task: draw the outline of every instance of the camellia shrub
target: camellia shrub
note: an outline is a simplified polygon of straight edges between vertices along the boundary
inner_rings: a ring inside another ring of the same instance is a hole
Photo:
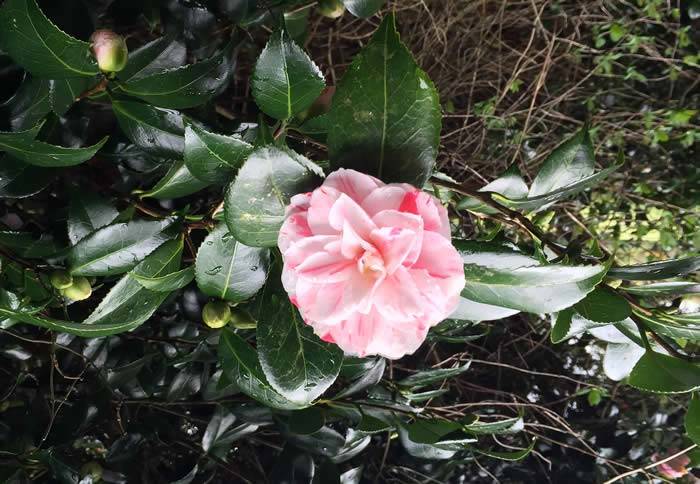
[[[203,436],[193,450],[205,456],[192,463],[176,482],[248,482],[226,466],[234,445],[274,434],[278,466],[269,482],[361,482],[363,468],[347,464],[368,448],[376,435],[395,436],[409,456],[434,461],[467,462],[472,455],[514,461],[527,457],[536,444],[523,433],[523,416],[495,417],[486,412],[459,417],[422,410],[427,403],[444,395],[443,382],[468,375],[470,360],[452,361],[434,369],[425,364],[396,379],[389,365],[432,341],[475,342],[474,327],[525,312],[551,321],[552,345],[587,332],[607,343],[604,363],[607,376],[653,394],[682,394],[688,404],[687,437],[700,444],[700,404],[690,396],[700,388],[700,370],[695,352],[700,335],[700,313],[656,305],[658,296],[674,299],[698,291],[698,283],[682,277],[700,269],[700,256],[623,267],[591,237],[583,239],[543,231],[533,215],[596,185],[624,165],[622,159],[598,171],[587,126],[561,143],[546,159],[529,187],[515,166],[485,186],[470,186],[435,170],[442,116],[437,90],[400,39],[395,15],[388,12],[336,85],[330,85],[297,40],[299,17],[315,6],[291,1],[222,3],[212,11],[165,1],[164,13],[148,19],[163,28],[126,40],[117,29],[101,28],[81,41],[58,28],[34,0],[5,0],[0,9],[0,48],[22,80],[6,107],[6,130],[0,133],[0,194],[7,209],[0,235],[0,324],[4,338],[43,342],[51,348],[50,373],[69,382],[48,403],[21,371],[1,389],[0,456],[5,477],[18,483],[46,476],[63,481],[149,482],[140,469],[128,469],[129,460],[169,432],[134,428],[140,402],[168,402],[175,416],[183,399],[210,407]],[[255,54],[248,92],[260,112],[237,113],[213,102],[230,95],[239,57]],[[319,1],[322,15],[374,16],[383,1]],[[113,423],[105,442],[84,437],[86,428],[105,415]],[[472,220],[491,223],[492,230],[476,239],[465,239],[464,225]],[[64,375],[60,369],[65,358],[86,363],[78,375]],[[94,374],[93,391],[76,396],[74,387]],[[262,52],[251,50],[249,35],[268,36]],[[111,2],[96,3],[95,18],[102,19]],[[74,449],[92,448],[90,463]],[[46,403],[51,408],[49,424],[40,416]],[[187,452],[196,444],[180,442]]]

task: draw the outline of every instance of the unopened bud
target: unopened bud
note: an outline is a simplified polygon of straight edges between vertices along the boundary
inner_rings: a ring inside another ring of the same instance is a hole
[[[91,35],[92,49],[101,71],[109,73],[121,71],[127,63],[128,51],[125,41],[123,37],[109,30],[97,30]]]
[[[92,288],[88,279],[82,276],[73,277],[73,283],[68,287],[61,290],[61,294],[65,297],[74,301],[81,301],[90,297],[92,293]]]
[[[338,18],[343,15],[345,11],[345,7],[343,3],[339,0],[318,0],[318,6],[320,13],[324,16],[328,18],[334,19]]]
[[[231,320],[231,310],[228,304],[223,301],[212,301],[214,302],[209,302],[203,307],[202,314],[202,318],[205,324],[211,328],[217,329],[226,325]]]
[[[257,322],[249,312],[243,309],[235,308],[231,315],[231,323],[235,328],[240,329],[255,329],[257,326]]]
[[[50,275],[50,279],[51,285],[55,288],[60,290],[65,289],[69,287],[73,284],[73,279],[70,273],[64,270],[55,270]]]
[[[81,467],[81,474],[83,478],[90,477],[93,483],[95,483],[101,480],[103,475],[103,467],[97,462],[93,461],[85,464]]]

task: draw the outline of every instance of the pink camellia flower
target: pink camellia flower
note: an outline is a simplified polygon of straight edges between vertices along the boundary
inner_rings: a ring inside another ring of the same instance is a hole
[[[303,318],[324,341],[335,343],[347,353],[362,356],[376,354],[395,359],[414,352],[425,339],[428,329],[449,316],[457,306],[465,281],[462,259],[450,242],[450,230],[446,209],[432,196],[408,184],[386,184],[375,178],[352,170],[340,169],[328,176],[322,186],[310,193],[296,195],[292,199],[278,238],[284,261],[282,280],[292,302],[298,307]]]
[[[678,479],[689,473],[687,467],[691,461],[687,455],[683,454],[661,464],[657,467],[659,474],[669,479]],[[658,461],[663,459],[655,453],[652,457],[652,461]],[[668,452],[674,454],[679,451],[676,449],[672,449]]]

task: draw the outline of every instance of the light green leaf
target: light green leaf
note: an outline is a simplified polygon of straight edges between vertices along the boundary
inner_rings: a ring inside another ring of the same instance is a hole
[[[503,175],[481,188],[479,192],[491,192],[500,194],[510,199],[521,199],[527,197],[528,192],[528,188],[516,164],[512,164]],[[474,212],[491,214],[497,211],[478,200],[470,197],[464,197],[457,205],[457,210],[468,210]]]
[[[644,324],[648,328],[660,334],[674,338],[682,338],[694,341],[700,341],[700,313],[682,314],[672,314],[661,311],[655,311],[650,315],[637,310],[636,315]]]
[[[221,334],[219,342],[218,353],[226,377],[231,381],[245,394],[272,408],[290,410],[304,408],[308,405],[302,405],[288,400],[273,389],[268,382],[262,369],[255,350],[244,340],[238,335],[229,329],[224,329]]]
[[[90,51],[90,44],[72,37],[62,31],[47,18],[39,8],[35,0],[6,0],[0,11],[0,47],[25,69],[36,76],[53,79],[96,75],[99,71],[96,63]]]
[[[95,154],[107,141],[107,136],[94,145],[83,148],[69,148],[53,145],[40,141],[28,139],[26,132],[0,132],[0,150],[28,164],[49,168],[70,166],[82,163],[92,158]]]
[[[210,296],[234,302],[241,302],[254,296],[263,286],[265,282],[269,265],[269,249],[248,247],[237,241],[230,234],[227,226],[221,222],[203,241],[198,251],[196,261],[196,274],[197,284],[201,291]]]
[[[130,276],[145,288],[157,292],[171,292],[183,288],[194,279],[194,265],[179,271],[157,277],[151,277],[142,275],[134,271],[130,272]]]
[[[282,286],[279,272],[275,272],[270,278],[262,290],[258,318],[257,334],[258,356],[267,379],[273,388],[287,399],[303,405],[308,405],[332,385],[339,373],[343,358],[343,353],[338,346],[321,341],[314,333],[312,328],[304,322]]]
[[[463,426],[462,429],[466,432],[481,435],[506,434],[519,432],[523,430],[524,424],[522,417],[514,417],[492,422],[484,422],[478,421]]]
[[[184,160],[191,173],[199,179],[211,183],[223,183],[229,181],[243,164],[245,160],[252,151],[254,147],[238,136],[226,136],[209,132],[193,126],[187,126],[185,133],[185,139]]]
[[[141,99],[152,105],[168,108],[179,109],[199,106],[215,95],[228,83],[231,72],[230,52],[228,48],[223,52],[207,60],[142,76],[119,85],[120,89],[130,95]]]
[[[125,223],[112,224],[99,229],[87,236],[71,247],[68,253],[68,260],[71,273],[79,275],[112,275],[126,272],[132,268],[141,260],[165,242],[176,235],[175,219],[171,218],[157,221],[136,220]]]
[[[194,177],[185,164],[184,160],[178,160],[173,162],[168,171],[156,184],[152,189],[138,195],[143,198],[149,197],[161,200],[175,199],[196,193],[210,184]]]
[[[365,18],[370,17],[379,11],[385,3],[385,0],[341,0],[349,12],[350,11],[355,17]]]
[[[184,124],[181,114],[175,111],[158,108],[140,102],[112,100],[112,107],[118,122],[125,135],[137,146],[147,153],[154,156],[177,159],[181,158],[184,148]]]
[[[438,95],[430,79],[417,65],[410,52],[401,42],[396,28],[394,14],[388,14],[369,42],[354,59],[337,88],[328,120],[329,126],[328,140],[329,154],[332,168],[352,168],[375,176],[387,182],[405,182],[421,187],[430,176],[437,154],[441,124],[441,115]]]
[[[229,187],[225,197],[225,220],[231,232],[237,240],[249,246],[260,247],[272,247],[277,245],[278,232],[284,220],[285,209],[293,195],[313,190],[318,179],[312,169],[320,171],[311,161],[291,150],[268,146],[257,149],[253,152],[240,170],[235,180]]]
[[[397,382],[397,385],[402,387],[416,389],[454,377],[468,370],[472,363],[468,361],[465,365],[453,368],[443,368],[420,371],[409,376]]]
[[[694,364],[681,359],[647,350],[632,370],[628,380],[629,384],[641,390],[657,393],[671,394],[691,392],[700,389],[700,365]]]
[[[74,245],[86,236],[98,229],[107,225],[116,219],[119,213],[110,203],[97,195],[91,192],[75,190],[70,201],[68,212],[67,229],[69,241]]]
[[[579,181],[588,177],[593,174],[595,167],[595,162],[593,148],[587,128],[585,127],[575,135],[558,146],[547,158],[540,169],[529,190],[529,198],[547,194],[572,185]]]
[[[319,95],[326,85],[321,72],[304,51],[288,37],[284,31],[278,31],[272,34],[265,48],[260,55],[256,63],[252,79],[252,92],[256,103],[264,113],[274,118],[282,120],[288,120],[294,115],[308,108]]]
[[[449,319],[476,321],[489,321],[501,319],[517,314],[519,310],[479,303],[460,296],[459,306],[449,317]]]

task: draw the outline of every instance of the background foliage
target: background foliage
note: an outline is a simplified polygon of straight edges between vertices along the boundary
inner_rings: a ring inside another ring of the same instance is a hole
[[[393,36],[393,24],[374,15],[384,2],[344,1],[349,12],[335,21],[322,16],[314,2],[43,1],[5,0],[0,25],[2,106],[0,192],[3,198],[1,325],[0,473],[7,479],[75,482],[100,473],[105,482],[435,482],[587,482],[602,481],[648,464],[652,455],[691,446],[683,430],[689,391],[700,386],[695,364],[659,355],[627,385],[608,378],[622,379],[632,345],[617,335],[581,331],[581,317],[601,327],[629,316],[629,305],[611,290],[601,289],[579,302],[603,277],[602,267],[570,275],[546,265],[503,285],[513,268],[483,271],[483,258],[492,253],[531,258],[530,266],[543,263],[546,244],[531,241],[530,231],[567,246],[566,261],[614,252],[617,266],[694,255],[699,219],[697,199],[698,7],[693,1],[671,6],[665,2],[393,2],[383,13],[393,9],[408,51]],[[390,180],[424,182],[437,155],[438,168],[471,192],[498,178],[502,204],[533,213],[524,233],[498,219],[484,200],[460,196],[448,180],[435,193],[452,201],[455,233],[472,241],[459,246],[468,264],[466,296],[490,307],[478,306],[483,324],[450,320],[436,329],[416,355],[397,361],[344,359],[330,345],[318,353],[302,348],[321,367],[311,386],[295,370],[295,348],[278,347],[277,330],[307,331],[279,289],[274,235],[283,215],[284,200],[266,197],[275,185],[287,196],[317,185],[319,168],[362,164],[370,152],[378,166],[359,166]],[[685,356],[697,353],[697,307],[662,286],[627,291],[673,316],[636,314]],[[440,95],[442,126],[438,153],[437,95],[429,89],[416,102],[424,115],[416,116],[401,102],[390,104],[397,132],[376,140],[377,126],[361,116],[382,101],[374,67],[387,47],[395,50],[390,73],[412,72],[414,79],[394,95],[409,99],[432,81]],[[88,37],[99,26],[126,35],[131,54],[126,68],[107,84],[86,50]],[[87,300],[66,305],[50,286],[48,275],[59,266],[90,279],[93,295]],[[635,279],[691,273],[679,292],[696,294],[696,258],[675,265],[618,272],[617,277]],[[217,332],[202,324],[202,306],[212,298],[236,304],[231,328]],[[552,280],[579,288],[574,299],[541,305],[552,294]],[[581,191],[574,199],[550,195],[553,190]],[[325,86],[338,86],[331,112]],[[414,142],[407,157],[402,135]],[[304,408],[328,388],[318,405]],[[673,393],[657,396],[633,388]],[[562,312],[542,319],[531,313]],[[698,437],[691,418],[688,435]],[[500,295],[487,290],[505,285]]]

